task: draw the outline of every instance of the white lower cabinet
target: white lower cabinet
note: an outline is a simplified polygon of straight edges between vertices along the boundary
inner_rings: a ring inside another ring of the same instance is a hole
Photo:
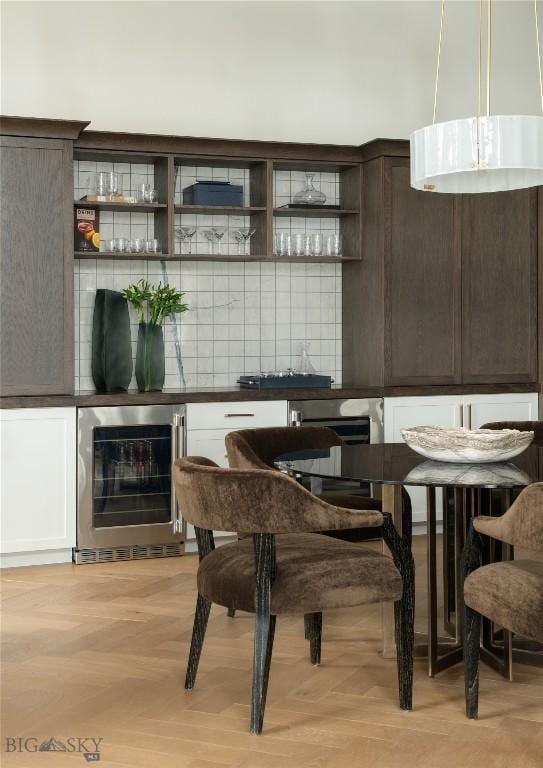
[[[402,442],[401,429],[416,426],[462,426],[475,429],[488,422],[510,420],[519,421],[534,420],[538,419],[538,393],[508,393],[502,394],[467,395],[422,397],[424,396],[392,397],[384,398],[384,442]],[[426,490],[422,488],[410,487],[409,492],[412,501],[414,522],[426,521]],[[437,518],[441,519],[441,493],[439,492],[436,499]]]
[[[2,567],[72,561],[72,548],[76,543],[76,408],[26,408],[22,409],[5,409],[0,411],[0,507],[1,531],[0,546]]]
[[[186,449],[187,455],[203,456],[212,460],[220,466],[227,467],[228,463],[225,445],[225,437],[231,431],[248,428],[257,428],[279,426],[288,426],[288,401],[247,401],[249,402],[206,403],[187,404],[186,427]],[[195,549],[195,536],[193,526],[187,523],[186,530],[187,551]],[[218,537],[233,536],[231,532],[216,531],[213,536]]]

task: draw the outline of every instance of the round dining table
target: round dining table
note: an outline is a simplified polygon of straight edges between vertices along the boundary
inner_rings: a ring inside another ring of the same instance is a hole
[[[345,443],[328,449],[298,451],[277,457],[275,464],[277,468],[308,484],[314,493],[322,492],[324,483],[337,482],[352,484],[360,488],[373,486],[372,495],[381,497],[383,512],[390,514],[399,533],[411,544],[412,525],[410,505],[402,504],[402,486],[421,486],[426,488],[427,579],[427,635],[416,634],[415,655],[428,657],[428,674],[432,676],[462,660],[461,596],[462,592],[460,557],[471,517],[480,514],[502,514],[523,487],[543,479],[543,448],[532,446],[509,462],[491,463],[451,463],[425,459],[403,443],[349,445]],[[483,625],[481,659],[512,680],[512,660],[541,665],[543,661],[542,649],[515,639],[508,630],[497,631],[487,620]],[[444,489],[443,552],[443,588],[444,606],[443,633],[438,631],[438,597],[436,491],[439,487]],[[384,612],[384,656],[394,655],[393,612],[387,608]],[[513,559],[513,547],[493,542],[489,549],[489,558]]]

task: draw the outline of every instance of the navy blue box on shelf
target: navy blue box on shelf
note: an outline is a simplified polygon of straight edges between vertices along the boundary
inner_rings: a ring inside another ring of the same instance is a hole
[[[234,185],[229,182],[205,181],[200,181],[183,189],[183,203],[189,205],[208,205],[243,206],[243,186],[239,185]]]

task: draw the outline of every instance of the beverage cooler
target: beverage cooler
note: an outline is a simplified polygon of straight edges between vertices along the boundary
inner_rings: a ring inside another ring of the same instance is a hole
[[[178,405],[136,406],[83,408],[78,409],[78,484],[77,545],[74,551],[74,562],[89,563],[181,555],[184,550],[183,526],[177,505],[171,475],[172,461],[185,454],[185,407]]]

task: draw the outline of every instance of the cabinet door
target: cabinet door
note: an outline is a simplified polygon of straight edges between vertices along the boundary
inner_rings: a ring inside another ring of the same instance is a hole
[[[461,283],[456,198],[450,195],[424,193],[411,188],[409,161],[405,159],[389,159],[385,166],[386,211],[385,230],[385,385],[446,384],[459,382],[461,373],[460,351]]]
[[[385,442],[403,442],[400,429],[416,426],[445,426],[456,427],[461,426],[463,397],[459,396],[438,396],[434,397],[410,397],[384,398],[384,422]],[[426,520],[426,489],[418,487],[408,487],[408,491],[411,498],[413,514],[413,522],[421,522]],[[436,518],[441,520],[442,500],[442,493],[439,489],[436,495]]]
[[[464,398],[466,413],[463,423],[470,428],[477,429],[488,422],[501,421],[529,421],[538,419],[538,393],[524,393],[516,394],[509,393],[497,395],[471,395]]]
[[[2,201],[0,217],[0,267],[2,274],[0,293],[0,395],[68,394],[73,392],[74,383],[73,362],[74,355],[73,334],[73,240],[72,229],[73,207],[72,156],[71,141],[45,140],[2,137],[0,141],[0,196]]]
[[[0,414],[0,461],[1,550],[5,553],[64,549],[76,546],[76,408],[71,408],[3,410]]]
[[[537,190],[518,190],[511,192],[462,196],[462,299],[463,303],[462,352],[463,381],[467,383],[516,382],[535,382],[537,378],[536,324],[537,320]]]

